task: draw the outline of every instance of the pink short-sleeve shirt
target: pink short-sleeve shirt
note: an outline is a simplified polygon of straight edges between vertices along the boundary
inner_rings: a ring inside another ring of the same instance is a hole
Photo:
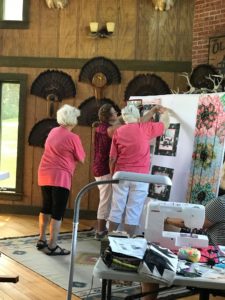
[[[73,133],[65,128],[60,126],[52,129],[49,134],[45,144],[45,149],[39,166],[38,173],[38,184],[41,186],[56,186],[63,187],[69,189],[71,188],[71,183],[73,174],[75,170],[78,161],[83,161],[85,157],[85,153],[79,136]]]
[[[164,130],[164,124],[161,122],[145,122],[143,123],[133,123],[127,124],[122,126],[116,130],[113,136],[112,143],[110,151],[110,158],[116,159],[115,171],[127,171],[141,173],[149,173],[150,165],[150,140],[154,138],[163,134]]]

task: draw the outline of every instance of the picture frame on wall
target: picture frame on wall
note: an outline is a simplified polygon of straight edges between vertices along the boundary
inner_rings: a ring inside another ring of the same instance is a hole
[[[180,125],[179,123],[170,124],[170,126],[169,127],[164,134],[156,139],[155,155],[175,156],[176,156],[177,150],[178,138],[179,140]]]
[[[170,196],[171,186],[154,184],[150,184],[149,186],[149,190],[148,197],[164,201],[168,201]],[[175,169],[160,166],[154,165],[152,168],[151,174],[154,175],[159,175],[168,176],[172,181],[174,170]]]

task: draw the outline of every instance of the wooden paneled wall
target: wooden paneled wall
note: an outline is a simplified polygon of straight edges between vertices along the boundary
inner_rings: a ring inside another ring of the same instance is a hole
[[[104,56],[113,60],[119,60],[174,61],[191,61],[192,35],[192,24],[194,4],[194,0],[177,0],[174,8],[167,12],[155,11],[150,0],[69,0],[68,6],[63,10],[48,9],[44,0],[30,0],[30,28],[25,30],[7,29],[0,29],[0,57],[49,57],[49,59],[68,58],[89,59],[96,56]],[[47,105],[46,100],[30,95],[30,88],[32,83],[38,75],[47,69],[34,67],[31,62],[30,67],[6,66],[0,66],[0,73],[24,73],[28,75],[26,110],[25,138],[24,189],[24,195],[22,201],[7,201],[1,200],[1,203],[15,205],[40,206],[41,200],[40,190],[37,184],[37,170],[43,150],[39,148],[28,145],[27,140],[31,129],[37,121],[47,117]],[[85,165],[79,165],[74,177],[69,206],[72,209],[75,196],[84,185],[93,180],[90,167],[91,139],[91,127],[76,127],[75,131],[80,135],[87,154]],[[145,72],[137,67],[136,70],[121,70],[122,80],[120,85],[107,87],[104,96],[113,100],[121,107],[125,104],[123,98],[125,89],[129,81],[136,75]],[[74,99],[69,99],[62,102],[78,106],[84,100],[93,95],[93,91],[91,87],[78,81],[79,70],[72,66],[61,70],[71,75],[76,84],[77,94]],[[101,26],[108,21],[116,22],[115,33],[111,38],[95,39],[89,36],[89,21],[98,21]],[[167,82],[172,89],[183,89],[186,85],[185,80],[176,72],[167,72],[163,70],[157,73]],[[98,203],[97,189],[91,192],[82,200],[81,209],[88,210],[96,210]]]

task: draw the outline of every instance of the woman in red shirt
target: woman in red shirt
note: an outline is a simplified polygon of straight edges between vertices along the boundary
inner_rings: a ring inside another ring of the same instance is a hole
[[[117,116],[117,112],[111,104],[104,104],[99,110],[98,115],[100,123],[97,124],[97,128],[95,129],[94,142],[94,156],[92,170],[96,181],[110,180],[111,178],[109,167],[109,155],[111,144],[111,138],[115,129],[121,126],[122,121]],[[99,193],[99,204],[97,214],[97,224],[96,239],[101,240],[107,233],[106,224],[108,217],[111,205],[112,191],[112,184],[105,184],[103,185],[98,185]],[[92,125],[95,126],[96,122]]]

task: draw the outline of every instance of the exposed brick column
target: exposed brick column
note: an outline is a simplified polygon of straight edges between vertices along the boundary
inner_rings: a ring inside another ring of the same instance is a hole
[[[208,54],[209,38],[222,35],[225,35],[225,0],[195,0],[195,7],[193,25],[193,33],[192,56],[192,68],[199,64],[208,63]]]

